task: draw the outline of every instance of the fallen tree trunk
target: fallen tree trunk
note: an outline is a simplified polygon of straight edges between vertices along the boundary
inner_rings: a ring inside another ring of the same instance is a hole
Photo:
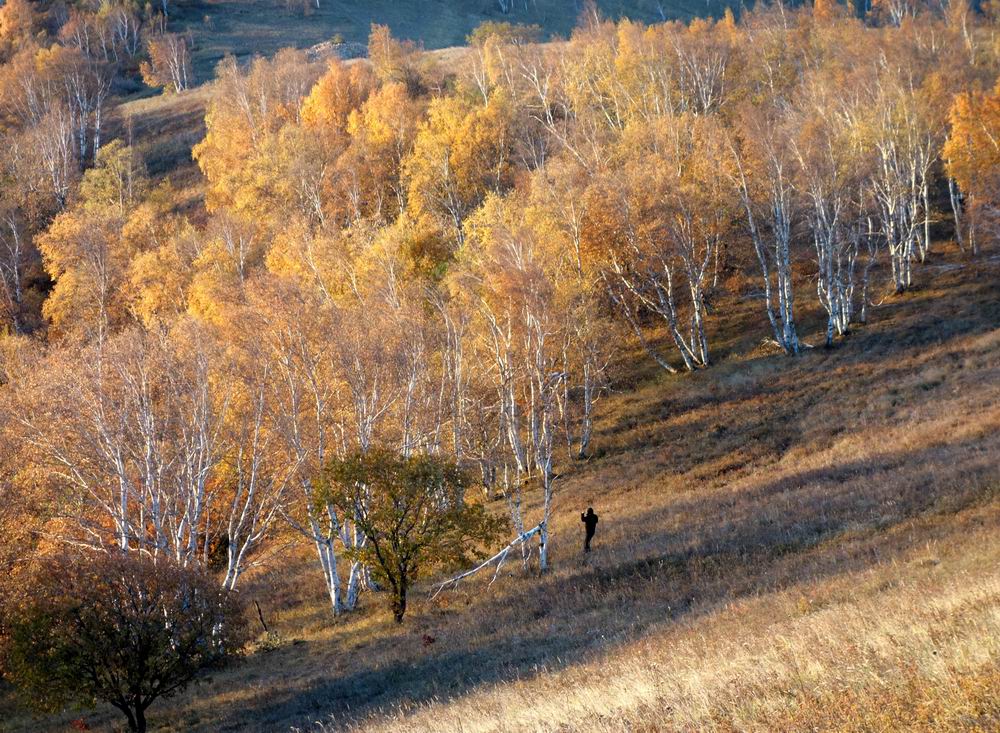
[[[489,585],[495,581],[511,550],[523,544],[536,534],[540,535],[544,527],[545,522],[541,522],[532,529],[522,533],[500,551],[477,566],[438,585],[435,591],[431,596],[431,601],[446,589],[455,587],[463,580],[496,563],[496,568]]]

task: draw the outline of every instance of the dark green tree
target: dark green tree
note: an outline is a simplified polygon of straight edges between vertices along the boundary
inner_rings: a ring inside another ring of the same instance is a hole
[[[481,547],[501,536],[506,527],[506,521],[487,512],[483,505],[467,502],[465,494],[470,479],[454,462],[428,455],[404,457],[382,449],[332,460],[325,469],[319,495],[323,503],[333,505],[356,523],[367,541],[349,553],[371,569],[376,579],[391,590],[391,605],[395,622],[401,623],[406,611],[408,591],[416,579],[434,570],[462,566],[481,556]]]
[[[4,673],[36,708],[49,712],[73,703],[92,708],[98,701],[107,702],[125,714],[130,731],[141,733],[146,730],[146,709],[157,699],[178,692],[204,670],[218,668],[239,652],[245,642],[245,618],[235,593],[223,591],[210,575],[161,560],[156,563],[135,553],[101,554],[70,559],[50,558],[39,562],[16,598],[8,599],[3,612],[6,616],[0,647]]]

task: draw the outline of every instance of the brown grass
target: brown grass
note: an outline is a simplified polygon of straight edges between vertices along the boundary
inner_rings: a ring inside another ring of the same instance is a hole
[[[192,149],[205,135],[204,113],[211,98],[213,85],[209,83],[179,94],[162,94],[124,102],[115,108],[107,133],[107,140],[119,138],[132,144],[140,154],[152,181],[157,184],[168,181],[174,189],[177,209],[187,214],[197,223],[204,221],[204,180],[191,154]]]
[[[418,592],[408,621],[397,629],[377,597],[367,597],[362,612],[335,623],[328,617],[306,548],[287,554],[250,587],[279,636],[235,668],[150,711],[155,729],[166,731],[265,731],[301,728],[428,731],[641,730],[793,731],[1000,730],[1000,482],[1000,265],[992,263],[924,271],[924,286],[875,309],[870,322],[832,349],[811,349],[796,360],[763,353],[759,300],[739,301],[715,337],[717,364],[702,373],[672,377],[657,373],[637,351],[622,359],[629,382],[601,403],[595,456],[588,463],[562,462],[551,573],[538,579],[512,569],[488,591],[476,580],[432,603]],[[66,730],[72,715],[35,722],[0,700],[0,730]],[[602,517],[594,553],[583,558],[578,512],[591,502]],[[85,717],[94,729],[109,729],[114,716],[103,710]],[[819,314],[806,312],[806,340],[819,341]]]

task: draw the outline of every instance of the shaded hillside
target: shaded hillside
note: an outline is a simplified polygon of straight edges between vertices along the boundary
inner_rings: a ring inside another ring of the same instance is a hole
[[[555,571],[539,581],[512,570],[487,592],[481,579],[428,603],[425,585],[414,599],[414,617],[398,628],[374,597],[366,597],[364,612],[333,625],[307,557],[258,576],[252,589],[279,635],[235,668],[186,693],[158,711],[158,731],[273,731],[331,719],[330,731],[360,720],[364,729],[453,730],[576,729],[582,719],[597,730],[636,729],[866,730],[873,719],[915,730],[988,730],[1000,725],[998,526],[1000,522],[1000,330],[1000,262],[963,265],[937,254],[922,288],[879,306],[876,319],[832,350],[812,349],[795,359],[762,353],[750,323],[760,303],[744,300],[726,331],[716,334],[721,361],[709,371],[670,378],[657,373],[635,352],[629,381],[603,402],[592,461],[562,463],[556,515]],[[590,503],[602,515],[594,554],[584,559],[579,552],[579,510]],[[8,730],[38,730],[39,723],[0,708]],[[94,730],[108,730],[113,717],[107,712],[86,716]],[[814,311],[804,338],[818,340],[821,322]]]
[[[421,42],[428,50],[463,44],[468,33],[485,20],[502,21],[540,25],[547,35],[568,35],[576,23],[580,8],[579,0],[516,0],[510,14],[501,13],[496,0],[415,0],[408,2],[393,0],[320,0],[319,9],[310,3],[306,12],[301,2],[287,4],[281,0],[180,0],[172,14],[171,25],[174,30],[191,30],[195,39],[195,71],[199,82],[210,78],[215,64],[228,52],[242,59],[255,54],[270,56],[283,47],[307,48],[339,36],[348,42],[365,43],[372,23],[388,25],[395,36]],[[626,17],[646,22],[721,15],[727,6],[726,0],[601,0],[599,4],[603,12],[610,18]]]

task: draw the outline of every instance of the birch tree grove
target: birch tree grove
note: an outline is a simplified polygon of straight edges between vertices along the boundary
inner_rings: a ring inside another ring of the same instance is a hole
[[[540,29],[494,22],[472,33],[468,55],[443,63],[374,25],[367,60],[311,63],[304,52],[286,49],[271,58],[223,59],[206,94],[205,136],[191,150],[204,184],[174,189],[153,164],[148,171],[114,94],[142,63],[148,82],[177,92],[192,86],[189,37],[168,34],[163,20],[122,3],[33,10],[20,1],[0,8],[0,352],[15,355],[0,375],[0,463],[16,492],[30,495],[37,541],[72,552],[109,548],[209,570],[230,591],[289,543],[315,553],[315,579],[335,616],[365,606],[365,594],[394,589],[399,618],[414,571],[409,556],[387,570],[374,558],[394,510],[385,490],[355,471],[330,492],[330,467],[447,465],[452,484],[414,481],[405,502],[432,514],[449,501],[456,512],[418,525],[432,535],[470,507],[510,519],[510,535],[477,534],[489,547],[468,547],[469,534],[451,533],[451,559],[489,558],[435,584],[442,591],[519,553],[523,569],[546,571],[560,563],[561,477],[601,452],[601,402],[638,351],[679,380],[746,346],[789,358],[821,342],[834,349],[879,311],[933,278],[943,258],[975,257],[996,246],[1000,205],[1000,68],[992,21],[965,6],[883,5],[861,20],[835,4],[760,7],[714,21],[655,24],[603,21],[593,8],[567,41],[539,43]]]
[[[264,424],[266,409],[263,375],[220,392],[211,386],[220,374],[232,374],[233,368],[213,348],[200,328],[189,326],[168,339],[165,334],[126,332],[86,348],[80,355],[89,365],[83,372],[59,361],[33,379],[34,388],[24,391],[16,427],[18,438],[46,469],[59,500],[55,537],[76,545],[100,547],[110,544],[156,558],[162,556],[182,565],[211,565],[215,551],[221,551],[225,587],[232,588],[253,560],[282,502],[287,473],[276,465]]]
[[[620,205],[625,212],[623,242],[613,242],[607,253],[609,277],[613,293],[631,322],[638,329],[637,310],[646,310],[662,318],[686,370],[708,366],[710,358],[706,325],[708,292],[716,282],[721,251],[732,225],[735,204],[733,191],[724,171],[728,161],[719,146],[720,132],[712,120],[684,114],[628,129],[621,144],[628,152],[621,184],[628,198]],[[656,175],[641,175],[637,169],[646,165],[655,160]]]
[[[41,390],[56,389],[73,395],[73,406],[62,404],[59,413],[26,405],[19,421],[24,432],[21,438],[52,467],[53,479],[80,492],[66,509],[71,541],[99,546],[110,540],[124,550],[131,549],[154,556],[164,554],[183,564],[193,562],[209,550],[202,533],[209,505],[209,475],[219,459],[219,414],[208,393],[206,362],[201,358],[184,373],[170,352],[156,338],[127,333],[85,351],[90,366],[86,374],[71,373],[68,366],[39,380]],[[84,501],[98,510],[97,517],[72,505]]]
[[[570,379],[563,356],[563,340],[572,335],[571,313],[566,310],[559,290],[576,281],[570,277],[572,265],[568,252],[549,249],[530,226],[516,225],[519,210],[516,202],[490,198],[471,227],[473,240],[469,245],[466,286],[476,294],[479,313],[486,330],[486,344],[490,351],[494,381],[500,405],[499,427],[514,458],[516,485],[534,477],[540,486],[542,512],[539,521],[539,558],[541,570],[548,570],[549,536],[554,500],[554,459],[558,421],[558,402],[564,383]],[[516,528],[525,525],[514,500]]]

